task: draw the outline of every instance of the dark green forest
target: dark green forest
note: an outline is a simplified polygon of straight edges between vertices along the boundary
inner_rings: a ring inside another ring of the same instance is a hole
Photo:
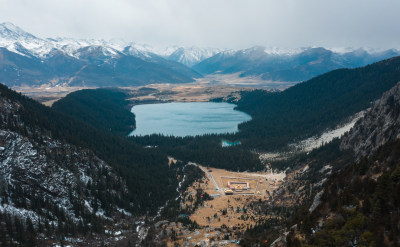
[[[170,169],[167,164],[168,162],[166,155],[159,151],[146,149],[122,137],[109,133],[105,132],[93,127],[85,122],[48,107],[46,107],[31,99],[9,89],[5,85],[0,85],[0,92],[2,96],[14,101],[19,102],[22,106],[19,111],[20,116],[26,127],[11,126],[8,128],[24,135],[27,133],[27,126],[40,129],[40,133],[45,133],[52,137],[81,147],[90,149],[100,158],[107,162],[126,182],[129,192],[118,204],[121,208],[124,208],[136,215],[138,215],[149,212],[154,213],[159,206],[176,194],[175,190],[178,183],[174,168]],[[36,136],[39,142],[42,136]]]
[[[197,162],[202,165],[207,166],[237,171],[252,171],[261,170],[263,167],[260,162],[258,155],[239,146],[225,147],[221,147],[221,140],[225,138],[228,135],[206,135],[193,137],[189,136],[185,137],[176,137],[170,136],[168,137],[154,134],[149,136],[141,137],[129,137],[130,140],[138,144],[145,146],[157,146],[158,149],[185,162]]]
[[[366,109],[386,91],[393,87],[400,79],[400,56],[359,68],[353,69],[341,69],[335,70],[296,85],[278,93],[272,93],[261,90],[257,90],[249,92],[243,92],[241,98],[237,103],[237,109],[250,114],[254,120],[239,125],[240,132],[237,136],[246,148],[254,148],[264,150],[275,150],[285,147],[288,143],[306,138],[320,133],[328,128],[332,128],[356,113]]]
[[[185,162],[192,161],[208,166],[242,171],[249,170],[258,170],[262,169],[260,162],[256,154],[240,147],[221,147],[221,140],[232,135],[208,135],[193,137],[179,137],[156,135],[157,134],[143,137],[129,137],[128,140],[143,147],[149,146],[157,148],[145,149],[149,152],[161,152],[179,159]],[[127,95],[123,91],[115,89],[96,89],[92,90],[84,90],[72,93],[61,99],[54,104],[53,108],[70,116],[81,120],[89,124],[100,131],[105,131],[116,135],[127,136],[132,129],[132,122],[134,122],[134,115],[129,111],[125,109],[129,104],[126,100]]]
[[[109,89],[101,88],[102,89],[90,90],[82,90],[71,93],[66,97],[61,100],[55,102],[52,106],[53,109],[60,111],[68,115],[73,116],[103,131],[114,133],[118,135],[125,136],[135,128],[135,118],[134,114],[130,112],[129,102],[125,99],[127,96],[123,90],[110,88]]]

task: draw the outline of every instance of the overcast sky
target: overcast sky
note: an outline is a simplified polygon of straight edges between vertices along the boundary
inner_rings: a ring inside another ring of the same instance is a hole
[[[202,46],[228,48],[244,48],[256,45],[290,48],[309,46],[344,47],[400,48],[400,0],[61,0],[0,0],[0,22],[8,21],[39,37],[58,37],[120,39],[159,46],[169,45]]]

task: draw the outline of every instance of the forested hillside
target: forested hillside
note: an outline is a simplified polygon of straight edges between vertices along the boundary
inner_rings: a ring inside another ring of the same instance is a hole
[[[53,104],[52,108],[61,112],[67,115],[72,116],[85,122],[100,130],[113,133],[118,135],[125,136],[129,134],[135,127],[135,118],[134,114],[130,112],[129,102],[126,99],[127,96],[122,89],[99,89],[91,90],[87,90],[82,90],[71,93]]]
[[[9,89],[5,85],[0,85],[0,95],[22,106],[18,113],[25,125],[33,129],[37,128],[43,133],[52,137],[75,145],[81,147],[90,149],[100,158],[108,163],[116,172],[120,176],[126,181],[126,185],[128,189],[128,194],[124,196],[123,204],[119,206],[124,208],[134,214],[152,213],[168,199],[176,193],[175,190],[178,183],[176,178],[174,169],[170,169],[167,165],[168,160],[166,156],[156,150],[145,149],[123,138],[97,130],[86,123],[50,108],[44,106],[35,101],[21,95]],[[13,130],[23,135],[27,130],[23,127],[19,127]]]
[[[366,158],[355,164],[351,164],[339,172],[333,175],[324,188],[324,193],[321,198],[322,202],[314,212],[304,214],[304,210],[298,215],[299,225],[300,232],[306,236],[307,241],[301,241],[313,246],[344,246],[351,242],[363,246],[395,246],[399,242],[400,230],[398,226],[400,219],[400,166],[398,162],[400,157],[400,140],[386,144],[368,159]],[[293,246],[300,242],[293,233],[290,240]],[[318,224],[321,220],[324,224]],[[316,233],[312,234],[313,228]]]
[[[383,95],[366,113],[347,134],[340,139],[312,152],[306,159],[300,161],[297,165],[308,167],[309,175],[300,175],[300,180],[311,180],[313,193],[308,202],[285,222],[280,224],[281,229],[285,227],[288,234],[284,236],[271,229],[271,224],[258,225],[248,230],[244,238],[243,245],[248,246],[266,239],[275,233],[275,239],[288,246],[397,246],[400,240],[400,163],[400,142],[397,130],[400,98],[398,96],[400,85],[399,83]],[[321,180],[321,176],[328,166],[331,170],[329,178]]]
[[[386,91],[393,87],[400,79],[400,56],[360,68],[354,69],[341,69],[330,72],[294,86],[282,92],[276,93],[271,93],[259,90],[243,93],[236,109],[249,113],[254,120],[239,125],[239,135],[243,140],[244,146],[260,149],[278,149],[297,139],[305,138],[319,133],[329,127],[333,127],[358,112],[366,109]]]

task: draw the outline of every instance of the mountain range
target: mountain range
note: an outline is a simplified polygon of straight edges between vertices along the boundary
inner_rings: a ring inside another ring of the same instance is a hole
[[[154,83],[178,83],[191,82],[202,75],[180,63],[169,60],[150,51],[148,46],[136,46],[132,43],[128,44],[118,41],[107,42],[103,40],[79,40],[63,38],[53,39],[42,39],[24,31],[11,23],[2,23],[0,27],[0,69],[1,73],[0,81],[8,86],[23,85],[39,85],[43,84],[73,86],[130,86]]]
[[[25,31],[11,23],[1,23],[0,28],[0,81],[9,86],[36,86],[44,84],[51,86],[87,86],[92,87],[115,86],[135,86],[156,83],[188,83],[209,74],[227,74],[238,73],[242,77],[257,77],[265,81],[274,81],[297,82],[306,80],[334,69],[360,67],[384,59],[400,55],[400,51],[395,49],[380,51],[371,51],[364,49],[331,49],[320,47],[309,47],[294,49],[267,48],[259,46],[241,50],[232,50],[216,48],[183,47],[175,46],[160,48],[149,45],[117,40],[57,38],[39,38]]]
[[[53,38],[41,39],[25,31],[11,23],[8,22],[0,24],[0,46],[6,48],[10,51],[17,53],[24,56],[32,56],[40,58],[45,58],[52,55],[54,49],[72,57],[79,58],[79,49],[86,47],[104,47],[104,53],[109,56],[114,57],[121,53],[142,58],[150,58],[156,55],[171,61],[179,62],[190,67],[195,64],[222,51],[224,49],[212,48],[201,48],[193,46],[189,47],[169,46],[170,47],[159,48],[148,45],[131,42],[126,42],[122,40],[112,40],[108,41],[101,39],[84,39],[60,38]]]
[[[293,50],[274,49],[259,46],[237,51],[224,51],[204,60],[192,67],[194,69],[204,75],[208,74],[219,73],[225,74],[238,73],[242,76],[255,76],[267,81],[282,81],[286,82],[299,81],[304,81],[316,76],[335,69],[361,67],[374,62],[400,55],[400,51],[395,49],[376,52],[363,49],[351,50],[353,49],[338,50],[319,47],[310,47]]]

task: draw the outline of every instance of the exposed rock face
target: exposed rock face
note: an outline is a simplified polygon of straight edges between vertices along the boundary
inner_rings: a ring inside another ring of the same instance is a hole
[[[362,156],[368,156],[378,149],[382,145],[389,141],[400,138],[400,81],[395,87],[383,94],[383,95],[366,113],[343,138],[341,145],[341,149],[352,149],[355,153],[358,160]]]

